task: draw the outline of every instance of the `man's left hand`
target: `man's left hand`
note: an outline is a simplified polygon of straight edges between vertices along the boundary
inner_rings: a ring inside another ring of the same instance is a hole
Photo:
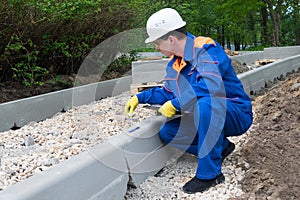
[[[170,118],[174,116],[176,112],[176,108],[173,105],[170,100],[168,101],[161,106],[158,111],[159,112],[163,115],[169,118]]]

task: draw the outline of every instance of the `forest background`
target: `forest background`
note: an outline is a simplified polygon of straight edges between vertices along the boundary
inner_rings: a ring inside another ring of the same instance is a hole
[[[74,86],[74,79],[63,77],[70,77],[76,75],[83,61],[95,47],[116,34],[133,29],[144,28],[148,17],[156,11],[165,7],[175,8],[187,23],[187,30],[195,35],[212,37],[225,48],[240,50],[261,50],[265,47],[300,45],[300,25],[299,0],[234,0],[230,1],[220,0],[167,0],[163,1],[151,0],[131,0],[125,1],[119,0],[0,0],[0,87],[5,88],[12,82],[21,84],[28,88],[41,87],[45,85],[53,86],[59,84],[60,88]],[[115,78],[129,70],[132,61],[137,59],[136,53],[142,51],[154,51],[153,46],[149,45],[142,48],[132,50],[121,55],[108,66],[101,80]]]

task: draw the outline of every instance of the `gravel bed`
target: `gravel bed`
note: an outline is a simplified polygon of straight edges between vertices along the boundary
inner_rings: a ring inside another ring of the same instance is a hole
[[[246,133],[239,137],[231,137],[230,140],[236,144],[236,149],[223,163],[223,168],[222,170],[225,177],[225,182],[214,187],[202,193],[191,194],[187,194],[182,191],[182,186],[190,179],[194,177],[197,164],[197,158],[191,154],[185,153],[179,159],[175,160],[166,166],[157,174],[148,178],[137,188],[129,187],[124,199],[136,200],[145,199],[150,200],[161,199],[159,200],[167,199],[206,200],[222,200],[239,197],[243,195],[241,181],[244,179],[246,171],[250,168],[249,164],[243,160],[240,150],[244,143],[246,142],[248,133]]]
[[[0,133],[0,191],[11,185],[15,184],[35,174],[46,170],[75,155],[76,155],[90,147],[100,143],[107,138],[123,131],[127,130],[135,124],[154,114],[154,111],[139,106],[135,115],[128,119],[124,113],[124,105],[130,97],[129,91],[118,96],[106,98],[87,105],[76,107],[64,113],[59,113],[48,119],[38,122],[32,122],[17,130],[11,130]]]

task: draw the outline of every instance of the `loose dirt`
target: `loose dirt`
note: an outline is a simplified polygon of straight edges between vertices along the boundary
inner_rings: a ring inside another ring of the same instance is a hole
[[[240,199],[300,199],[300,152],[299,154],[300,146],[300,74],[299,71],[287,77],[285,81],[281,81],[263,95],[254,98],[253,105],[255,118],[249,136],[249,140],[242,149],[242,154],[251,167],[247,172],[243,184],[243,190],[246,194]]]

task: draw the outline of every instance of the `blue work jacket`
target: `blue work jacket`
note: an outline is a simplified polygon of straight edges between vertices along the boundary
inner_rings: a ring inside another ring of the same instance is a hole
[[[238,78],[231,63],[231,59],[226,54],[221,46],[209,37],[197,37],[187,32],[187,39],[184,52],[184,57],[173,56],[168,63],[166,69],[166,74],[163,88],[156,87],[143,91],[137,95],[139,103],[162,104],[169,100],[178,111],[184,111],[193,112],[194,107],[199,99],[204,97],[225,99],[238,105],[242,111],[248,112],[252,112],[251,101],[245,92],[241,82]]]

